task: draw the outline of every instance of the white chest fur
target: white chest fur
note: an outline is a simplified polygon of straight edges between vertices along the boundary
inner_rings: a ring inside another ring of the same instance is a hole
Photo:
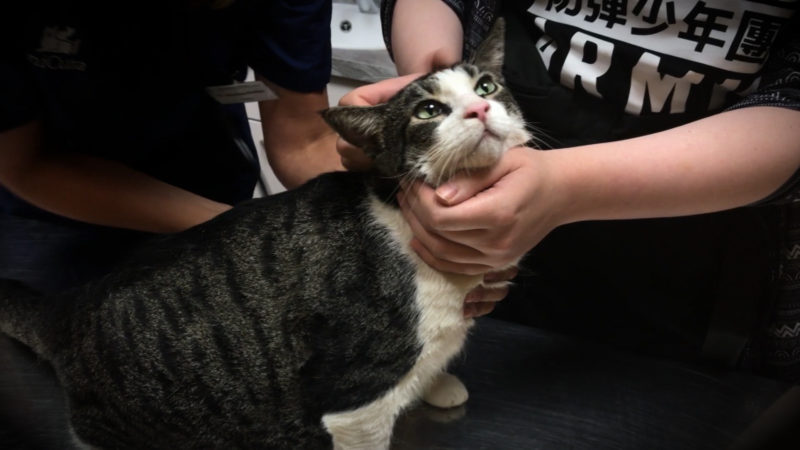
[[[449,360],[461,350],[473,319],[463,319],[463,300],[466,294],[481,282],[481,276],[463,276],[442,274],[424,263],[409,246],[412,236],[411,230],[399,210],[388,206],[372,197],[370,207],[375,221],[389,232],[394,245],[413,262],[415,269],[416,296],[415,300],[419,315],[418,338],[422,346],[422,351],[411,370],[398,384],[376,401],[352,411],[327,414],[323,417],[323,424],[333,437],[336,449],[375,449],[388,448],[395,419],[402,409],[419,398],[424,390],[445,367]]]
[[[463,319],[463,301],[466,294],[481,282],[482,276],[465,276],[441,273],[433,269],[421,260],[411,248],[409,244],[413,236],[410,228],[399,210],[388,206],[373,197],[371,206],[376,221],[390,232],[392,239],[399,250],[413,262],[416,271],[415,278],[417,295],[415,301],[420,314],[419,327],[419,338],[423,346],[423,356],[428,352],[437,352],[439,348],[448,349],[453,345],[457,346],[455,352],[459,351],[467,330],[471,326],[473,321]]]

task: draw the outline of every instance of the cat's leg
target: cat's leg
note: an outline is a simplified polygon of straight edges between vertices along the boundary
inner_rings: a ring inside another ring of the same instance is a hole
[[[393,396],[389,395],[355,410],[328,414],[324,415],[322,421],[324,426],[331,435],[333,440],[335,450],[385,450],[389,448],[392,432],[396,418],[404,405],[391,401]]]
[[[432,406],[440,408],[452,408],[465,404],[469,396],[467,389],[461,381],[456,377],[446,372],[442,372],[435,377],[422,396],[422,400]]]

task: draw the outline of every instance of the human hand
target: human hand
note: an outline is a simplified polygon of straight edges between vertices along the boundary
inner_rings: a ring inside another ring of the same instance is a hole
[[[411,246],[427,264],[443,272],[477,275],[513,265],[548,233],[565,220],[564,209],[566,194],[557,188],[544,157],[545,152],[518,146],[508,151],[495,166],[486,170],[459,174],[443,185],[435,189],[419,181],[405,187],[398,195],[401,210],[414,235]]]
[[[395,78],[391,78],[357,88],[343,96],[338,103],[339,106],[372,106],[386,102],[401,89],[413,80],[423,74],[416,73]],[[336,148],[341,158],[342,165],[347,169],[353,171],[363,171],[371,168],[372,160],[362,150],[339,137],[336,143]]]
[[[499,301],[505,298],[509,291],[509,286],[508,282],[518,275],[518,269],[513,266],[502,270],[487,273],[484,277],[483,283],[468,293],[464,301],[464,318],[473,318],[485,315],[491,312]]]

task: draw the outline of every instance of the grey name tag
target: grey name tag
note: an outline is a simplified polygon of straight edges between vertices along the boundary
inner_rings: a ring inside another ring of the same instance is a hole
[[[205,88],[209,95],[221,104],[231,104],[263,101],[277,99],[278,95],[261,81],[253,81],[249,82],[236,83],[228,85],[210,86]]]

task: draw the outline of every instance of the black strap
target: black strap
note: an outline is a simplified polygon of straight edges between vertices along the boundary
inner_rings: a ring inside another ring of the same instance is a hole
[[[729,221],[730,226],[721,262],[718,293],[705,340],[702,349],[702,355],[705,359],[731,367],[736,366],[740,359],[742,352],[759,320],[759,306],[769,299],[768,280],[771,244],[763,219],[757,207],[752,209],[736,211],[749,220]]]

